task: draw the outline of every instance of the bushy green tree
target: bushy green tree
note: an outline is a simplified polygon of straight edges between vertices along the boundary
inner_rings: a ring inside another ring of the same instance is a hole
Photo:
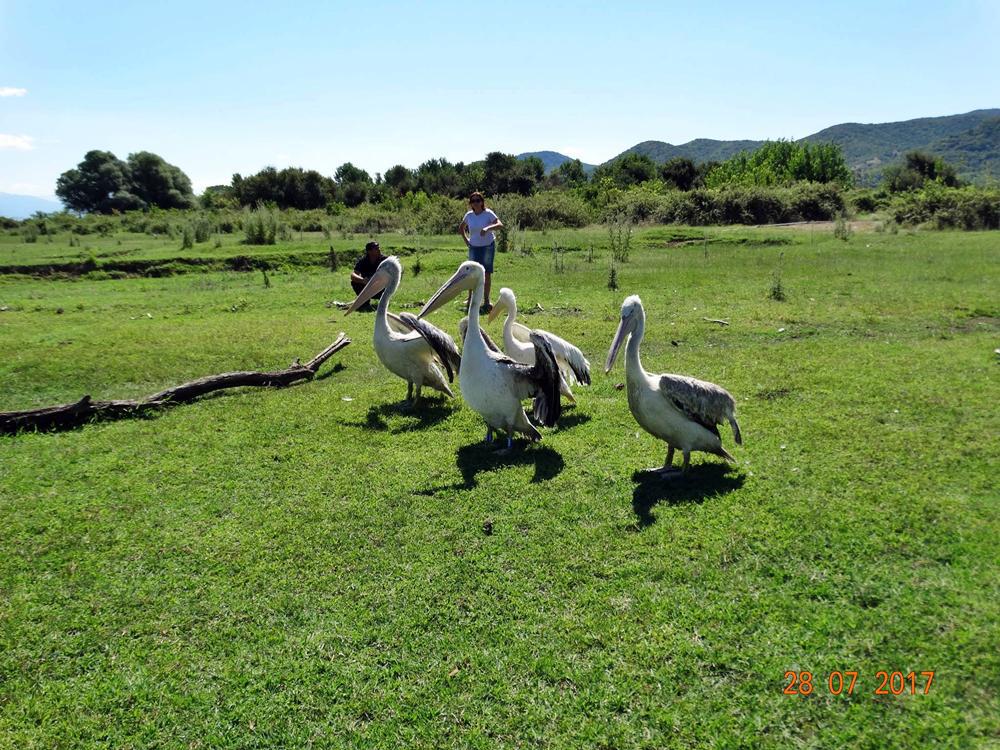
[[[267,203],[283,208],[296,208],[305,210],[325,207],[330,200],[335,188],[333,181],[314,170],[304,170],[300,168],[286,168],[279,171],[273,167],[266,167],[256,174],[244,178],[238,173],[233,176],[231,187],[233,194],[240,205],[251,206]]]
[[[544,178],[544,164],[536,157],[520,159],[513,155],[500,152],[490,152],[483,161],[483,176],[481,189],[487,194],[494,195],[513,193],[524,195],[531,195]]]
[[[958,187],[961,183],[954,168],[938,157],[919,151],[911,151],[905,155],[903,164],[889,166],[883,172],[883,178],[886,189],[891,193],[898,193],[919,189],[929,182],[935,182],[947,187]]]
[[[691,159],[683,157],[675,157],[662,164],[659,169],[659,176],[664,183],[671,184],[680,190],[687,191],[695,187],[699,179],[698,168]]]
[[[606,177],[611,179],[616,187],[624,189],[645,182],[657,179],[659,170],[651,158],[645,155],[632,152],[597,168],[592,177],[592,181],[599,181]]]
[[[61,174],[56,182],[56,194],[70,209],[81,212],[108,213],[143,207],[143,202],[132,193],[128,165],[109,151],[93,150],[86,153],[84,158],[76,167]]]
[[[418,185],[417,176],[413,171],[402,165],[396,165],[387,170],[383,178],[384,183],[391,193],[397,197],[401,197],[407,193],[415,191]]]
[[[587,183],[588,177],[583,167],[582,163],[578,158],[561,163],[549,176],[549,184],[553,186],[578,187]]]
[[[200,197],[199,200],[202,207],[208,209],[234,208],[240,205],[236,199],[235,192],[230,185],[216,185],[207,187]]]
[[[854,181],[839,146],[835,144],[817,144],[779,140],[767,142],[753,152],[741,152],[718,165],[706,175],[705,182],[708,187],[720,187],[728,185],[753,186],[769,186],[788,185],[800,181],[823,183],[833,182],[847,187]]]
[[[191,182],[187,175],[177,167],[168,163],[162,157],[150,152],[142,151],[129,155],[127,163],[132,192],[148,206],[155,206],[161,208],[189,208],[194,206],[194,199]]]
[[[189,208],[195,204],[189,178],[182,170],[150,152],[139,152],[129,155],[128,161],[122,161],[109,151],[91,150],[75,168],[63,173],[57,180],[56,193],[70,209],[83,212],[105,213],[155,207],[164,208]]]
[[[348,162],[338,167],[334,175],[334,180],[336,184],[336,198],[349,207],[357,206],[366,201],[374,184],[372,177],[365,171]]]

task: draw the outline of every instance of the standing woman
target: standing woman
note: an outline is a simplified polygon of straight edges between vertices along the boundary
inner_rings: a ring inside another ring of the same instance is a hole
[[[493,230],[502,228],[503,224],[493,211],[485,206],[483,195],[477,191],[471,194],[469,198],[470,209],[464,216],[459,228],[459,232],[468,247],[468,258],[482,265],[485,270],[484,301],[479,314],[487,314],[492,308],[490,301],[491,280],[495,251],[495,238]],[[468,307],[468,299],[465,306]]]

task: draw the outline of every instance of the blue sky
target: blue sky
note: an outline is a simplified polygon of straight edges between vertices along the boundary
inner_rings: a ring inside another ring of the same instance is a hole
[[[596,164],[643,140],[799,138],[840,122],[886,122],[1000,106],[1000,0],[955,2],[731,3],[573,3],[305,2],[280,4],[213,2],[64,3],[0,1],[0,192],[52,196],[57,175],[76,165],[90,148],[109,149],[122,158],[139,149],[156,152],[191,176],[196,192],[269,165],[307,167],[329,174],[347,160],[374,174],[398,163],[413,167],[432,156],[471,162],[496,149],[512,153],[550,148]]]

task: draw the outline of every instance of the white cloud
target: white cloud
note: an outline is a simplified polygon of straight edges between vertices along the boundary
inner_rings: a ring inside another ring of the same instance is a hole
[[[16,97],[25,96],[27,93],[27,89],[12,87],[0,87],[0,97]]]
[[[33,138],[25,135],[13,135],[0,133],[0,150],[7,149],[26,151],[33,150]]]

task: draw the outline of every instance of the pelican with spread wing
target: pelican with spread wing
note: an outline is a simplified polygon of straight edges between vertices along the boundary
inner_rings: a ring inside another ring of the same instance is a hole
[[[639,351],[645,328],[645,312],[640,298],[634,294],[624,301],[621,311],[621,319],[606,360],[605,371],[610,372],[622,344],[628,339],[625,358],[626,384],[629,407],[636,421],[649,433],[667,443],[668,448],[664,465],[654,470],[664,474],[677,470],[672,465],[675,449],[683,452],[683,472],[689,468],[691,451],[708,452],[734,462],[734,458],[723,447],[717,425],[727,421],[731,426],[736,444],[742,445],[741,433],[735,414],[735,402],[729,392],[716,384],[681,375],[647,373],[642,367]]]
[[[375,315],[373,342],[377,357],[387,369],[408,382],[407,398],[415,405],[420,401],[422,386],[426,385],[449,396],[455,397],[448,384],[453,381],[455,371],[459,368],[460,355],[453,339],[439,328],[408,313],[396,316],[388,312],[389,300],[398,288],[402,272],[401,264],[395,256],[390,256],[381,262],[374,274],[344,314],[350,314],[380,291],[384,290]]]
[[[561,374],[560,393],[575,404],[575,399],[571,389],[572,384],[590,385],[590,364],[580,349],[559,336],[541,329],[530,329],[516,321],[517,312],[516,297],[511,289],[504,287],[500,291],[497,301],[487,318],[491,322],[500,312],[506,310],[507,314],[503,329],[504,352],[515,361],[527,364],[534,364],[534,348],[530,342],[530,336],[533,332],[548,342],[555,356]]]
[[[559,370],[551,346],[544,338],[532,333],[530,339],[535,351],[535,363],[531,365],[522,364],[489,347],[480,327],[479,308],[483,301],[485,274],[483,266],[473,261],[466,261],[461,264],[456,272],[428,301],[419,314],[420,318],[434,311],[462,292],[471,290],[472,297],[458,378],[464,399],[487,423],[487,442],[492,442],[494,429],[507,434],[507,449],[511,448],[513,432],[526,434],[530,440],[541,440],[541,435],[528,418],[522,405],[523,400],[533,398],[533,416],[544,426],[554,426],[561,413],[559,394]]]

